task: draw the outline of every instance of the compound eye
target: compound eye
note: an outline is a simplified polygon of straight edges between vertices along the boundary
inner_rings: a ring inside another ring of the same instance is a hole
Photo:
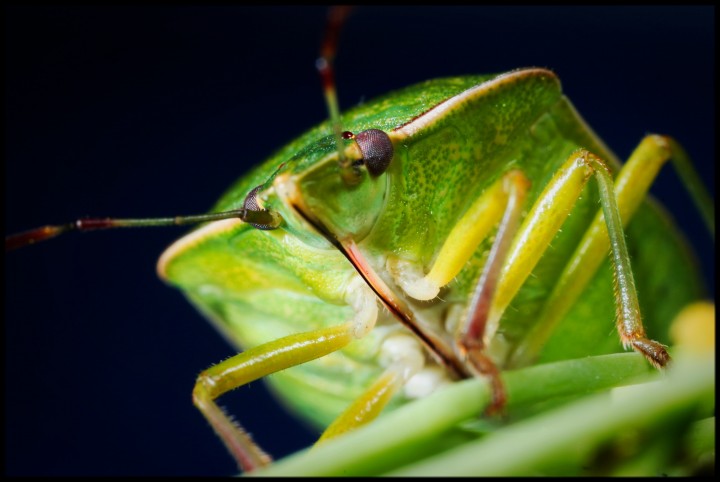
[[[261,212],[268,212],[264,209],[259,205],[257,198],[258,191],[264,186],[260,185],[255,188],[249,192],[245,199],[243,204],[243,208],[250,211]],[[260,230],[269,230],[276,229],[278,225],[269,224],[265,224],[249,223],[254,227]]]
[[[389,137],[384,131],[377,129],[369,129],[359,133],[354,136],[363,156],[363,162],[367,168],[369,173],[372,177],[376,177],[386,171],[392,159],[394,150],[393,145]]]

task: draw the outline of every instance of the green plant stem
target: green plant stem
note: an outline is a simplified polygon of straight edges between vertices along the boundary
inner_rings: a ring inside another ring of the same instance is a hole
[[[389,475],[415,476],[452,475],[551,475],[561,466],[580,468],[590,460],[597,449],[617,435],[646,429],[656,434],[644,443],[650,446],[651,453],[641,455],[642,463],[627,475],[663,475],[655,472],[667,464],[667,444],[674,443],[671,429],[680,422],[685,427],[690,426],[685,421],[689,413],[705,411],[704,402],[714,397],[714,364],[707,363],[678,366],[664,380],[618,389],[612,397],[605,393],[593,396],[505,428],[477,441],[402,469]],[[666,431],[652,430],[653,425],[668,427]]]
[[[304,450],[251,475],[293,476],[376,475],[395,469],[424,457],[448,448],[447,444],[467,442],[457,433],[458,423],[481,416],[490,399],[487,381],[475,379],[456,383],[424,399],[409,404],[388,414],[371,424],[318,447]],[[543,402],[549,399],[586,394],[634,382],[653,373],[646,361],[637,353],[626,353],[584,358],[536,366],[504,373],[502,377],[508,393],[507,413],[534,402]],[[448,435],[451,442],[443,443],[443,435]],[[413,473],[420,473],[413,468]]]

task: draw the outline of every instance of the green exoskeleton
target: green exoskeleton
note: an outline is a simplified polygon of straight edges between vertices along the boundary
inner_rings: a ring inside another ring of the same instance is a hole
[[[202,373],[195,391],[196,402],[246,470],[268,462],[216,406],[213,400],[228,390],[274,372],[274,388],[319,423],[327,425],[350,400],[362,400],[329,428],[331,436],[374,416],[398,390],[410,397],[426,395],[444,382],[478,373],[495,375],[494,365],[505,369],[553,359],[558,346],[571,343],[561,335],[547,342],[562,321],[560,332],[570,333],[581,320],[567,315],[570,308],[580,312],[595,296],[580,299],[611,245],[617,325],[623,345],[641,352],[657,367],[665,366],[669,358],[664,347],[644,334],[621,225],[635,215],[644,220],[643,237],[672,251],[675,261],[683,264],[683,247],[662,229],[661,213],[641,201],[658,170],[670,158],[688,162],[679,146],[666,136],[645,137],[622,170],[562,95],[556,75],[545,69],[524,69],[500,75],[440,80],[392,93],[392,103],[382,97],[346,114],[342,127],[357,133],[342,144],[348,167],[342,166],[328,124],[312,131],[242,180],[214,209],[219,212],[239,207],[266,216],[249,222],[233,219],[211,223],[181,239],[166,251],[157,266],[161,276],[184,290],[203,312],[240,345],[254,347]],[[599,336],[597,340],[572,340],[578,356],[618,351],[618,342]],[[658,309],[672,315],[695,294],[679,287]],[[608,275],[606,287],[594,286],[608,299],[614,288]],[[343,168],[359,178],[352,185],[343,180]]]
[[[193,393],[195,402],[245,471],[265,465],[269,459],[217,406],[215,399],[231,389],[274,372],[269,382],[293,407],[319,426],[330,426],[322,438],[330,439],[372,419],[387,406],[422,397],[453,380],[486,375],[494,385],[492,409],[501,410],[505,396],[498,372],[537,363],[620,351],[624,345],[642,353],[652,364],[662,368],[668,363],[666,326],[681,308],[700,294],[683,242],[667,225],[666,216],[644,197],[662,165],[672,159],[687,178],[687,185],[702,198],[702,187],[692,176],[686,154],[673,139],[659,135],[647,135],[623,165],[590,129],[563,94],[556,74],[544,68],[526,68],[500,74],[439,79],[402,89],[364,103],[305,133],[232,186],[211,210],[226,219],[209,222],[172,244],[157,263],[159,276],[179,288],[227,337],[246,351],[201,373]],[[663,271],[677,275],[677,287],[668,294],[661,285],[637,287],[644,297],[657,300],[650,315],[641,318],[632,269],[652,270],[658,256],[663,256]],[[644,252],[632,240],[640,238],[658,251]],[[606,335],[615,320],[621,341]],[[36,231],[20,241],[47,236]],[[700,199],[699,204],[710,210],[710,199]],[[591,330],[579,329],[592,319]],[[612,262],[603,265],[608,251]]]

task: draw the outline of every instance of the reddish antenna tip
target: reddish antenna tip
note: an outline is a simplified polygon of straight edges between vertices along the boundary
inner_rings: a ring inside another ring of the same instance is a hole
[[[63,225],[59,226],[47,225],[35,229],[12,235],[5,237],[5,250],[8,252],[16,249],[55,237],[73,228],[73,225]]]

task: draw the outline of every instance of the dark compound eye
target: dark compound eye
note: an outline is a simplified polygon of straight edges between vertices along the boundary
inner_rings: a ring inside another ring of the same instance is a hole
[[[252,211],[267,211],[260,207],[257,198],[257,192],[264,186],[260,185],[255,188],[249,192],[244,201],[243,206],[244,209]],[[249,223],[254,227],[261,230],[269,230],[276,229],[277,226],[272,225],[268,224],[263,224]]]
[[[376,177],[386,171],[393,156],[394,148],[389,136],[383,131],[378,129],[368,129],[355,135],[355,139],[363,155],[363,161],[372,177]]]

